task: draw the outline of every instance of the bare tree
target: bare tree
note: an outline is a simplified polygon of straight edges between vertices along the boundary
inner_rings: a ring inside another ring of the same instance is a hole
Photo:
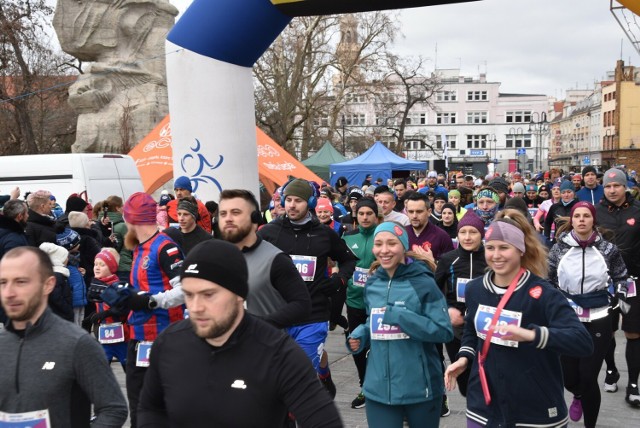
[[[46,0],[3,0],[0,5],[0,154],[27,154],[43,152],[69,151],[70,146],[75,138],[75,128],[76,114],[66,105],[67,95],[66,85],[71,83],[76,77],[68,75],[63,63],[74,63],[71,59],[55,52],[49,45],[50,35],[46,32],[47,21],[54,12]]]
[[[371,88],[376,94],[375,108],[378,119],[378,134],[386,134],[385,129],[391,131],[396,141],[388,148],[397,153],[402,153],[405,141],[416,140],[423,142],[427,148],[437,154],[436,147],[430,143],[426,135],[407,135],[407,126],[415,118],[411,117],[412,109],[418,106],[421,111],[430,110],[435,110],[434,97],[442,87],[436,75],[432,73],[427,73],[424,68],[425,59],[421,57],[415,58],[402,58],[389,53],[385,59],[387,70],[380,70],[382,74],[379,79],[374,79]]]
[[[395,30],[396,15],[383,12],[341,16],[304,17],[295,18],[254,67],[256,86],[256,120],[260,127],[277,142],[293,154],[297,146],[301,147],[301,157],[305,158],[309,149],[316,149],[326,140],[338,145],[342,137],[338,130],[341,126],[341,115],[346,104],[345,99],[349,87],[358,84],[366,75],[363,69],[377,63],[377,59],[392,41]],[[345,22],[353,18],[357,25],[356,30],[346,28]]]

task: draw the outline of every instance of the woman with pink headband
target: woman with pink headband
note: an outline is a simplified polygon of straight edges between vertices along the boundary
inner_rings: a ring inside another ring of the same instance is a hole
[[[485,234],[485,256],[489,269],[486,274],[467,283],[465,294],[467,310],[461,347],[456,360],[445,371],[445,386],[450,390],[455,387],[457,377],[470,365],[471,370],[467,391],[467,428],[488,426],[544,426],[548,428],[567,427],[568,413],[564,398],[564,387],[560,355],[579,357],[590,355],[594,350],[591,338],[564,296],[546,280],[546,250],[522,213],[512,209],[506,209],[498,213]]]

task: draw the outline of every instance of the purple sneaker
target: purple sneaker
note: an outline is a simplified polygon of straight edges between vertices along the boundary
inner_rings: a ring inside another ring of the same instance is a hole
[[[580,420],[582,417],[583,413],[582,404],[580,399],[574,396],[572,403],[569,410],[569,415],[572,421],[576,422]]]

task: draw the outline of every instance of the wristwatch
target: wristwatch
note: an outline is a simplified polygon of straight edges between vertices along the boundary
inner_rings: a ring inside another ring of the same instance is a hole
[[[148,305],[149,309],[153,310],[157,308],[158,307],[158,303],[156,299],[152,296],[149,298]]]

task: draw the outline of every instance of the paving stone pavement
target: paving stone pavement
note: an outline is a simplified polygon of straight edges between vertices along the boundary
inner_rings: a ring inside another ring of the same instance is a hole
[[[360,391],[355,366],[351,357],[344,346],[344,335],[339,327],[336,331],[330,332],[326,347],[329,356],[332,375],[338,391],[335,400],[341,415],[345,428],[364,428],[368,427],[364,408],[360,409],[351,409],[350,403]],[[617,366],[621,374],[618,392],[612,393],[602,392],[602,401],[598,423],[598,428],[640,427],[640,409],[631,408],[624,400],[624,389],[627,379],[627,371],[624,353],[626,345],[626,341],[621,331],[616,332],[617,345],[615,354]],[[440,428],[466,428],[465,407],[465,399],[456,391],[449,393],[450,416],[440,419]],[[124,374],[119,364],[111,364],[126,397]],[[582,423],[570,422],[569,428],[583,427]],[[571,403],[572,395],[565,392],[567,406]],[[602,386],[604,378],[604,368],[602,368],[599,379]],[[125,427],[129,427],[128,420]]]

